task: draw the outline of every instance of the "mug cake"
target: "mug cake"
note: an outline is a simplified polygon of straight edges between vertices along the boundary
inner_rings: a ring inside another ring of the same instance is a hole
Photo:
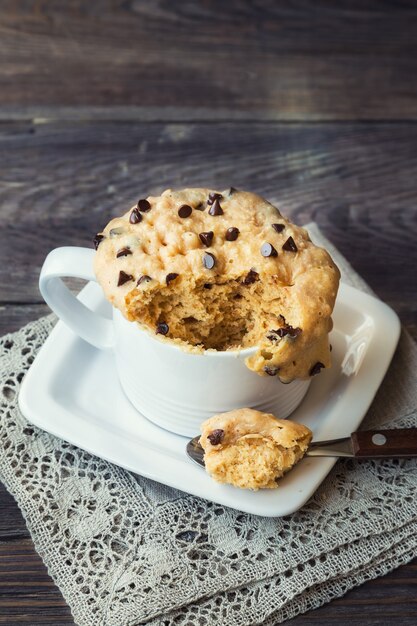
[[[94,261],[95,274],[108,300],[130,321],[139,323],[164,341],[173,342],[189,351],[225,351],[256,347],[256,352],[246,359],[246,367],[262,376],[275,376],[286,383],[296,379],[307,379],[332,365],[328,335],[332,327],[331,317],[337,293],[340,274],[327,251],[313,244],[306,230],[293,224],[274,206],[258,195],[232,188],[222,191],[199,188],[178,191],[166,190],[159,196],[143,198],[123,215],[112,220],[95,238],[96,253]]]

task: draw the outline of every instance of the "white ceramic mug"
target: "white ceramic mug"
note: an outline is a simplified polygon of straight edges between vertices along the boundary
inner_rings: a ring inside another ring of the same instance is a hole
[[[93,267],[94,250],[76,247],[62,247],[52,251],[46,258],[41,271],[39,285],[42,296],[58,317],[78,335],[97,348],[114,350],[119,378],[125,393],[137,410],[154,423],[174,433],[191,437],[199,433],[201,422],[214,414],[242,407],[249,407],[268,412],[274,412],[279,418],[285,418],[298,406],[307,391],[310,381],[297,380],[284,385],[277,377],[261,376],[246,368],[245,359],[256,351],[256,347],[234,351],[206,351],[200,354],[193,354],[158,336],[136,323],[127,321],[117,309],[113,308],[113,320],[107,319],[90,310],[73,295],[64,284],[60,277],[77,277],[96,282]]]

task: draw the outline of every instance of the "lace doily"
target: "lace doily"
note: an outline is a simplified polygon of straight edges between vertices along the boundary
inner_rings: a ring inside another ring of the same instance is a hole
[[[21,507],[36,547],[71,608],[76,623],[83,626],[130,626],[144,624],[155,626],[274,625],[332,599],[364,581],[383,574],[417,555],[417,525],[415,491],[417,483],[417,460],[367,461],[339,461],[307,505],[293,515],[278,519],[261,518],[242,513],[188,495],[134,475],[29,425],[18,409],[17,400],[21,380],[54,325],[54,318],[50,315],[0,339],[0,476]],[[404,331],[394,360],[368,414],[363,427],[416,426],[417,348]],[[309,233],[330,250],[342,271],[344,281],[370,291],[312,224]]]

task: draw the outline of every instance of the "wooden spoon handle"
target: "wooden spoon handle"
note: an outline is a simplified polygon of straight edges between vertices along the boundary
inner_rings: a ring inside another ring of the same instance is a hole
[[[411,428],[407,429],[378,430],[366,431],[360,431],[352,433],[351,437],[353,452],[355,457],[360,458],[364,457],[369,458],[374,458],[417,457],[417,428]]]

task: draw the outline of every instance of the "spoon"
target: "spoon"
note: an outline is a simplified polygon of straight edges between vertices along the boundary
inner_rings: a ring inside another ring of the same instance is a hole
[[[404,458],[417,457],[417,428],[403,429],[358,431],[345,438],[315,442],[311,442],[305,456],[344,457],[363,459]],[[204,467],[204,451],[199,442],[200,437],[196,436],[187,443],[186,448],[187,455],[200,466]]]

